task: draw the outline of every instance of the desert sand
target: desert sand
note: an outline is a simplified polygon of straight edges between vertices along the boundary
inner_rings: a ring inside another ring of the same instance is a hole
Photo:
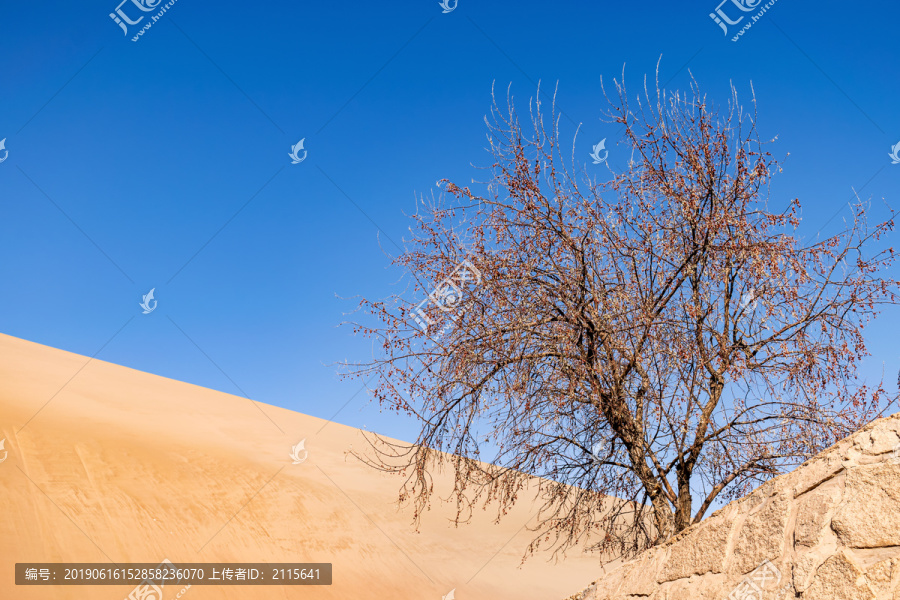
[[[456,600],[561,599],[584,587],[603,573],[597,556],[572,551],[556,565],[540,554],[519,567],[538,505],[522,500],[499,525],[479,509],[472,523],[455,528],[450,522],[456,507],[436,500],[417,534],[413,529],[411,511],[397,509],[399,479],[372,470],[346,454],[350,447],[363,448],[362,432],[347,426],[0,334],[0,439],[5,439],[6,458],[0,465],[3,509],[0,513],[0,599],[124,599],[132,585],[31,587],[14,585],[14,564],[18,562],[198,562],[333,562],[332,586],[193,586],[180,596],[188,600],[219,599],[440,599],[454,589]],[[302,464],[292,464],[290,448],[304,438],[308,454]],[[175,598],[182,588],[166,587],[165,599]]]

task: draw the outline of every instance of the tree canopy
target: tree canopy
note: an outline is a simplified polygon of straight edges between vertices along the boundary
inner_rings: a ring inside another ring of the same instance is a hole
[[[412,288],[385,299],[361,301],[371,320],[354,326],[376,342],[372,361],[351,366],[350,375],[371,379],[374,396],[383,407],[415,416],[422,427],[414,443],[402,446],[377,437],[366,459],[375,467],[406,475],[400,497],[424,511],[434,491],[430,473],[443,465],[452,466],[460,521],[477,502],[497,503],[499,519],[529,481],[538,481],[543,502],[531,550],[547,540],[559,550],[592,537],[598,550],[628,555],[664,540],[705,517],[714,502],[736,497],[808,458],[883,413],[890,401],[881,385],[860,385],[857,370],[867,352],[862,329],[886,304],[896,304],[897,281],[883,275],[895,258],[882,239],[893,229],[894,210],[881,223],[868,224],[869,206],[859,201],[841,233],[807,242],[799,238],[800,200],[770,200],[768,183],[780,167],[757,132],[755,111],[742,108],[735,90],[723,108],[714,107],[694,81],[687,92],[670,93],[646,83],[634,100],[617,80],[604,119],[622,130],[627,161],[605,161],[608,177],[598,182],[574,156],[564,160],[555,103],[545,116],[539,96],[529,104],[529,118],[522,122],[509,95],[503,111],[495,101],[487,135],[493,159],[488,180],[475,189],[444,180],[442,197],[421,203],[404,250],[392,261],[413,275]]]

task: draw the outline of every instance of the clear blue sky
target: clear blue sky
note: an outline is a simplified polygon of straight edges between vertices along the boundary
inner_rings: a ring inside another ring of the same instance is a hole
[[[525,103],[541,80],[546,90],[559,83],[559,105],[568,117],[583,124],[578,147],[587,162],[591,144],[614,133],[598,119],[604,105],[599,83],[627,69],[633,90],[662,54],[662,76],[670,89],[687,87],[689,68],[713,100],[725,102],[731,80],[747,99],[751,80],[759,102],[759,125],[764,136],[778,136],[775,155],[790,154],[772,189],[773,202],[802,199],[805,236],[837,232],[854,188],[874,203],[873,216],[883,215],[882,198],[900,207],[900,165],[892,165],[887,153],[900,139],[897,25],[900,7],[896,2],[777,2],[735,43],[708,17],[718,2],[478,2],[463,0],[446,15],[437,2],[206,2],[179,0],[135,43],[130,39],[150,18],[131,28],[127,37],[110,17],[119,0],[81,2],[7,2],[0,6],[0,136],[10,154],[0,165],[0,332],[326,418],[346,404],[336,421],[411,439],[410,424],[380,415],[355,383],[338,379],[334,362],[366,356],[370,345],[338,325],[355,306],[352,296],[384,297],[401,274],[385,267],[404,236],[416,193],[430,193],[440,177],[466,183],[491,159],[483,150],[492,82]],[[874,357],[866,371],[877,376],[884,362],[890,391],[900,362],[896,339],[900,319],[894,309],[867,334]],[[304,137],[307,159],[293,166],[287,153]],[[137,304],[152,287],[159,305],[145,316]],[[132,20],[142,14],[130,0],[121,8]],[[739,13],[730,2],[722,7],[734,20]]]

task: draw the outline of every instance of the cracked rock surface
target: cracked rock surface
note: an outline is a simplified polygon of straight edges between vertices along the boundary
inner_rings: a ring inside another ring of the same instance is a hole
[[[900,460],[894,450],[900,443],[900,413],[874,422],[786,474],[769,481],[748,496],[731,503],[663,545],[651,549],[611,571],[568,600],[669,600],[680,599],[719,600],[745,598],[772,600],[799,598],[810,600],[900,600]]]

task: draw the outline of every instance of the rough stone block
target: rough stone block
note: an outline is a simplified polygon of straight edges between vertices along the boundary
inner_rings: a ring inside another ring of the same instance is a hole
[[[711,572],[718,573],[723,572],[729,538],[733,525],[733,518],[729,515],[717,514],[704,523],[700,524],[696,530],[672,545],[668,558],[658,579],[659,583]]]
[[[842,543],[853,548],[873,548],[889,546],[900,546],[900,465],[888,462],[856,467],[848,472],[844,493],[844,502],[837,510],[832,522],[832,528],[837,534]]]
[[[900,443],[900,421],[893,419],[885,419],[876,422],[871,428],[866,431],[861,432],[854,437],[854,448],[863,454],[876,455],[891,453],[896,446]]]
[[[811,584],[803,594],[802,598],[813,600],[821,599],[846,600],[876,600],[876,595],[866,582],[861,569],[844,550],[828,559],[817,569]]]
[[[729,573],[739,577],[751,572],[766,560],[778,563],[785,552],[785,530],[787,522],[789,503],[785,497],[771,498],[761,509],[747,517],[741,528],[740,533],[734,545],[732,560],[728,566]]]
[[[829,511],[835,502],[835,490],[821,491],[816,490],[804,496],[798,501],[796,522],[794,529],[794,545],[799,546],[812,547],[818,544],[821,539],[822,532],[826,525],[826,520]]]

